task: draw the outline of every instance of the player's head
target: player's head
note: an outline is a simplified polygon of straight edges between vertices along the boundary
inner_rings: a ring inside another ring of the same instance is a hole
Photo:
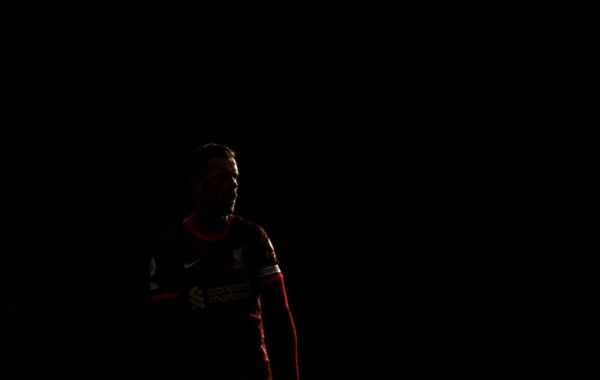
[[[233,213],[237,198],[238,184],[237,180],[239,174],[237,165],[235,152],[229,147],[223,144],[211,143],[201,145],[193,152],[190,171],[195,202],[202,208],[203,212],[207,212],[212,216],[225,216]]]

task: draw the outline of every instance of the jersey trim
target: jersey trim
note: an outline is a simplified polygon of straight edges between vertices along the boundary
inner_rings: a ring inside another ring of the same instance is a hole
[[[233,218],[231,216],[227,217],[227,221],[222,231],[215,235],[207,235],[203,233],[198,230],[191,224],[190,218],[189,216],[184,219],[184,223],[190,230],[195,236],[202,240],[207,241],[216,241],[221,239],[226,236],[229,231],[231,227],[232,221]]]
[[[180,291],[169,291],[167,292],[160,293],[153,295],[152,296],[151,301],[152,303],[160,301],[166,299],[179,297],[180,295]]]

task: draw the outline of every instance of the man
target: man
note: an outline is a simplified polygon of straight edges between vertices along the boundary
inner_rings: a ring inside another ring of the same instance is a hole
[[[196,375],[198,379],[298,380],[297,340],[295,327],[288,303],[283,278],[273,246],[262,227],[239,216],[233,214],[238,193],[238,171],[235,152],[225,145],[210,143],[199,147],[193,154],[191,173],[193,204],[191,214],[180,224],[161,235],[151,259],[150,272],[150,286],[153,316],[152,334],[155,341],[152,353],[160,362],[166,356],[183,366],[185,372]]]

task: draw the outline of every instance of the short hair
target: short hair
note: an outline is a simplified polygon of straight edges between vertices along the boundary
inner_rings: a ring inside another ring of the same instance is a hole
[[[194,151],[190,160],[189,175],[194,176],[201,175],[204,171],[206,169],[207,163],[210,159],[217,158],[232,159],[236,159],[236,154],[233,149],[226,145],[212,142],[200,145]]]

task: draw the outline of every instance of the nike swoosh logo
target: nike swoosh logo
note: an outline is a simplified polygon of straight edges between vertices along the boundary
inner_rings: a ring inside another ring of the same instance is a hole
[[[202,260],[200,259],[190,262],[184,263],[184,269],[187,269],[191,267],[200,261]]]

